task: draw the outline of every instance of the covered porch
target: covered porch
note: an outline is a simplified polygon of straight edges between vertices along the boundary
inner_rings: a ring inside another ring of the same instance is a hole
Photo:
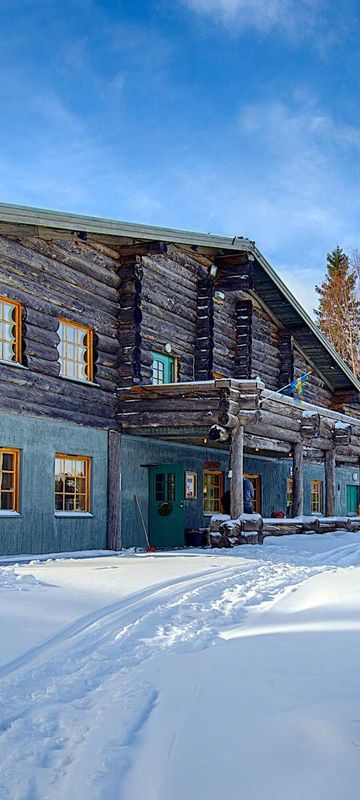
[[[341,515],[341,526],[353,525],[358,501],[358,481],[360,450],[360,419],[329,409],[298,401],[267,389],[260,380],[239,380],[222,378],[210,381],[137,386],[119,393],[119,421],[122,432],[153,439],[202,447],[210,451],[219,447],[229,452],[229,482],[231,497],[231,519],[238,519],[243,512],[243,484],[244,462],[255,458],[276,459],[276,464],[283,464],[290,476],[291,500],[285,510],[288,525],[298,532],[301,518],[308,509],[308,502],[304,504],[304,472],[310,463],[314,471],[318,465],[324,471],[324,495],[318,515],[321,521],[314,519],[303,523],[309,530],[324,529],[326,517],[332,530],[337,509],[337,467],[350,468],[357,477],[356,492],[357,500],[349,522],[345,519],[346,511]],[[285,522],[273,520],[264,524],[264,528],[278,533],[287,532]]]

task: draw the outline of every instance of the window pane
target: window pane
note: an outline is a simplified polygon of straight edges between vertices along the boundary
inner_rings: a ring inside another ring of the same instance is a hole
[[[85,478],[78,478],[77,476],[76,481],[76,493],[79,494],[85,493],[86,489],[86,483]]]
[[[75,461],[75,469],[76,475],[81,476],[85,476],[85,471],[86,473],[85,466],[86,462],[80,459]]]
[[[61,494],[56,494],[55,497],[55,509],[56,511],[60,511],[64,510],[63,507],[63,495]]]
[[[86,510],[86,498],[85,494],[81,494],[76,496],[76,510],[85,512]]]
[[[63,491],[64,485],[63,480],[60,476],[56,476],[55,479],[55,491],[58,492],[62,493]]]
[[[13,453],[9,453],[3,452],[4,453],[0,453],[0,469],[9,471],[13,471],[14,469],[14,461],[15,457]]]
[[[68,494],[73,494],[75,491],[75,478],[71,477],[65,477],[65,493]]]
[[[14,489],[14,480],[15,476],[14,473],[0,473],[0,486],[1,490],[9,490]]]
[[[76,352],[75,345],[73,344],[67,343],[66,346],[66,358],[74,361],[75,360]]]
[[[174,501],[175,499],[175,474],[171,473],[170,472],[167,476],[167,500],[170,501]]]
[[[11,321],[13,322],[15,318],[15,308],[13,305],[6,303],[2,303],[2,318],[6,321]]]
[[[74,509],[74,496],[65,496],[65,506],[64,510],[67,511],[73,511]]]
[[[166,474],[160,473],[156,475],[155,484],[155,497],[156,501],[164,501],[166,500],[165,493],[165,475]]]
[[[1,510],[15,510],[15,495],[14,493],[6,492],[1,492],[0,496],[1,498]]]
[[[86,366],[85,362],[83,363],[81,363],[77,364],[77,377],[85,380],[87,377],[87,373]]]
[[[71,343],[75,344],[76,340],[77,331],[76,327],[71,326],[67,324],[65,327],[65,339],[66,339],[68,343]]]

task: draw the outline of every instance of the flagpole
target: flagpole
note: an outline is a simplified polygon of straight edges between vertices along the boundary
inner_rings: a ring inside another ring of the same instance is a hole
[[[288,388],[298,380],[305,378],[307,378],[311,373],[312,375],[312,371],[311,368],[308,372],[301,376],[297,379],[295,379],[286,385],[275,391],[277,392],[274,393],[280,393],[284,391],[284,390]],[[268,398],[264,397],[260,400],[259,405],[265,400]]]

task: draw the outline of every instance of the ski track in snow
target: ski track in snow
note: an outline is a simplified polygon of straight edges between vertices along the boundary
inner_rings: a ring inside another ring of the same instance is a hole
[[[285,560],[286,547],[276,544],[261,548],[247,546],[241,548],[241,560],[233,550],[235,561],[227,567],[216,567],[216,557],[210,569],[145,590],[83,618],[0,670],[1,684],[0,752],[1,764],[0,797],[13,800],[40,800],[89,797],[93,800],[114,800],[121,797],[121,782],[130,764],[130,751],[157,701],[155,690],[145,683],[141,667],[147,660],[164,651],[185,652],[214,645],[221,631],[230,626],[242,624],[251,610],[264,611],[281,596],[312,576],[360,560],[360,545],[350,545],[305,558],[298,553],[291,564]],[[9,577],[11,571],[6,567],[7,581],[18,581]],[[17,777],[14,795],[14,773]]]

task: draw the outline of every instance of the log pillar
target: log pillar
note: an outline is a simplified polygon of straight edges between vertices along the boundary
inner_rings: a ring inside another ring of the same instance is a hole
[[[232,519],[237,519],[243,512],[244,507],[243,496],[243,457],[244,435],[244,430],[242,425],[237,425],[232,431],[231,460],[231,473],[232,471],[230,494],[230,510]]]
[[[335,449],[325,451],[325,516],[334,516],[335,514],[336,481],[336,456]]]
[[[107,533],[107,549],[116,551],[121,549],[121,450],[121,436],[117,431],[109,430],[108,435],[108,510]]]
[[[294,517],[303,515],[304,505],[303,501],[304,495],[304,486],[303,463],[303,443],[299,442],[294,445],[293,452],[293,492],[292,515]]]

